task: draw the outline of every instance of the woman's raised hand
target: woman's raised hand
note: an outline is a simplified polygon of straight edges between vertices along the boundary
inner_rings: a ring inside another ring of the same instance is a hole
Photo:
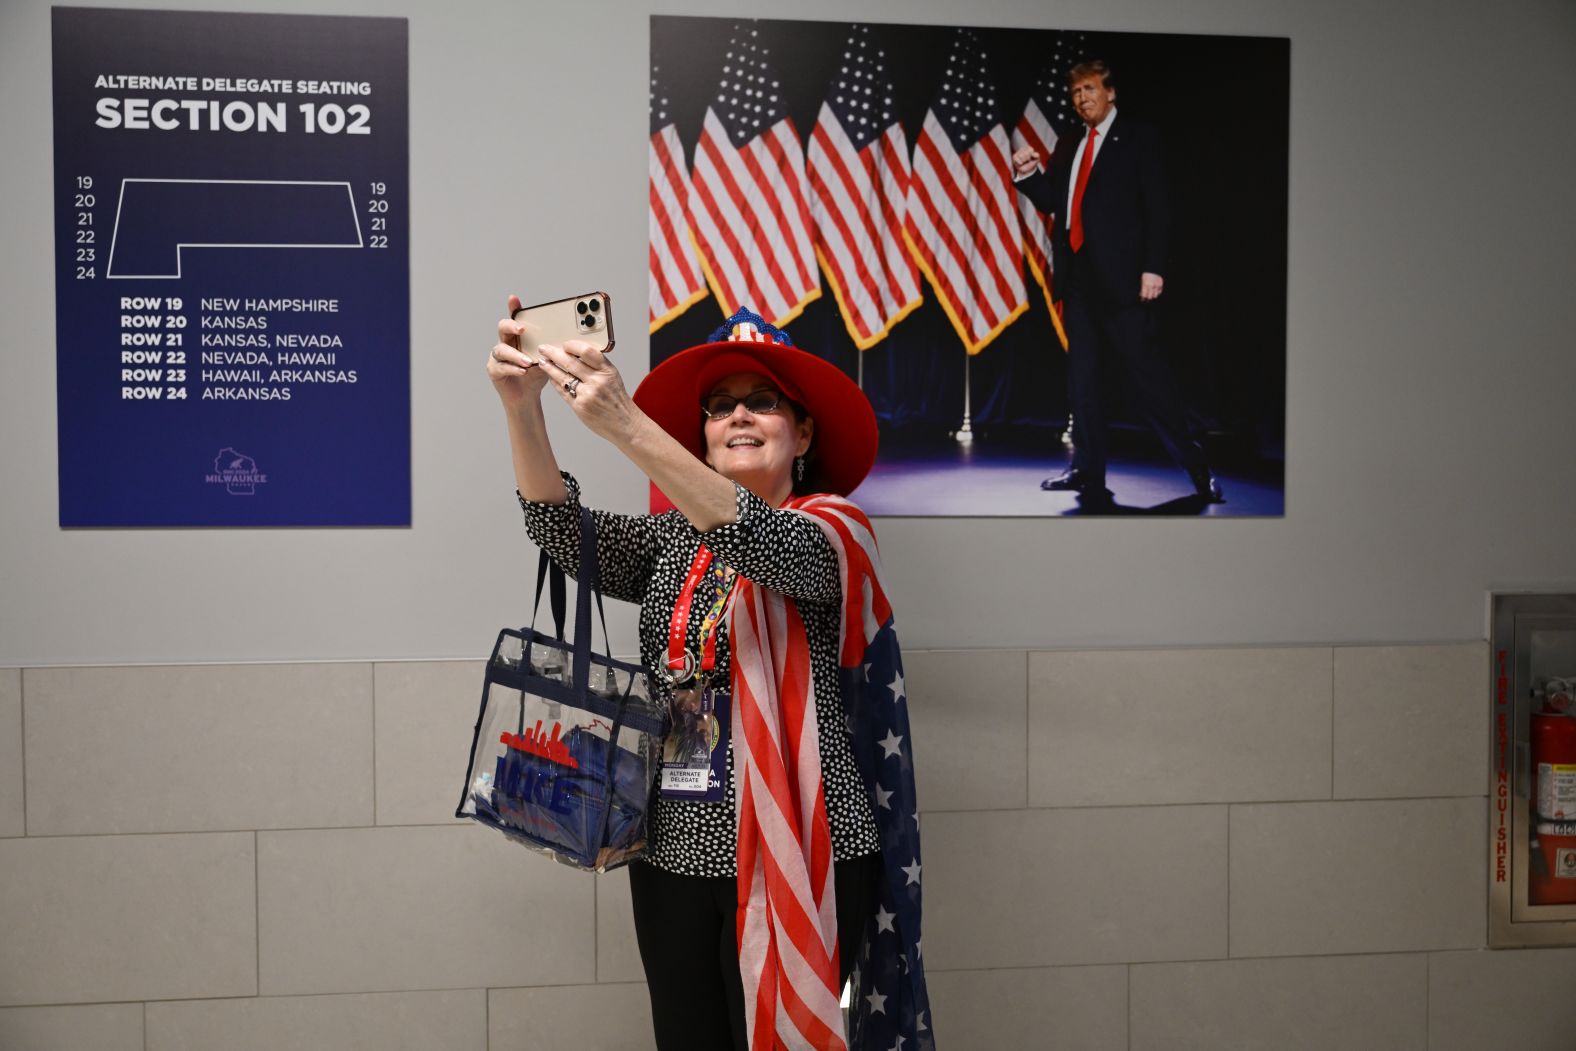
[[[543,364],[535,371],[545,371],[552,386],[585,425],[601,437],[614,441],[626,435],[637,410],[625,389],[621,376],[603,352],[580,340],[566,340],[562,346],[542,344],[540,348]]]
[[[498,323],[498,341],[492,349],[487,365],[487,372],[506,409],[515,409],[538,397],[548,380],[543,368],[530,362],[519,349],[520,325],[512,319],[522,304],[517,295],[509,295],[507,303],[507,313]]]

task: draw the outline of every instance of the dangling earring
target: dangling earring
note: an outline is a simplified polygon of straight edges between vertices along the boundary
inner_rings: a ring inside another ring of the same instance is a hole
[[[804,456],[800,455],[795,458],[795,474],[796,480],[802,482],[804,477],[806,464]]]

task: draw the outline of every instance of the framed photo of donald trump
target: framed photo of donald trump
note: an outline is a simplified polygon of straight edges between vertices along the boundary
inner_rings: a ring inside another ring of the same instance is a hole
[[[852,497],[874,516],[1283,515],[1290,40],[1274,38],[653,16],[651,24],[649,306],[652,366],[699,342],[738,308],[749,308],[855,378],[875,408],[881,431],[878,462]]]

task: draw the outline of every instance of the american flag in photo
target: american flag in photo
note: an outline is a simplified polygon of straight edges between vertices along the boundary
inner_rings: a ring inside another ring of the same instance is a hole
[[[821,292],[810,231],[804,155],[796,129],[786,112],[780,84],[756,24],[737,24],[721,68],[716,96],[706,111],[693,162],[690,212],[707,278],[725,315],[747,305],[778,326],[792,319]]]
[[[649,331],[654,332],[705,296],[706,285],[697,260],[686,208],[691,186],[683,149],[669,110],[669,102],[658,79],[659,68],[653,67],[650,90],[649,191],[649,276],[648,285]]]
[[[808,167],[816,254],[836,298],[847,330],[860,351],[875,345],[921,302],[919,273],[901,240],[911,169],[907,139],[893,109],[893,91],[884,53],[872,43],[869,26],[852,26],[838,72],[834,73],[809,142]]]
[[[1083,54],[1086,46],[1086,35],[1057,32],[1051,38],[1049,59],[1036,79],[1034,87],[1012,136],[1013,152],[1027,146],[1035,148],[1043,168],[1047,164],[1059,139],[1069,134],[1077,135],[1080,121],[1071,106],[1066,79],[1069,70]],[[1053,218],[1051,213],[1041,213],[1026,196],[1019,195],[1017,203],[1023,230],[1025,253],[1032,271],[1042,291],[1064,349],[1067,343],[1054,307],[1050,234]]]
[[[1028,307],[1022,272],[1023,245],[1010,166],[1011,145],[1000,120],[997,94],[988,72],[988,56],[973,31],[955,28],[941,88],[928,109],[916,144],[904,234],[969,354],[977,354]]]

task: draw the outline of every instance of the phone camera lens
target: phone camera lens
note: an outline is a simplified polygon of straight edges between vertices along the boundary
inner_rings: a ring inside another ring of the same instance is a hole
[[[576,304],[577,312],[583,315],[588,311],[587,302],[581,301]]]
[[[589,316],[585,316],[580,319],[583,326],[589,328],[595,325],[595,318]]]
[[[594,313],[600,311],[601,303],[597,300],[592,300],[589,304],[589,309]]]

